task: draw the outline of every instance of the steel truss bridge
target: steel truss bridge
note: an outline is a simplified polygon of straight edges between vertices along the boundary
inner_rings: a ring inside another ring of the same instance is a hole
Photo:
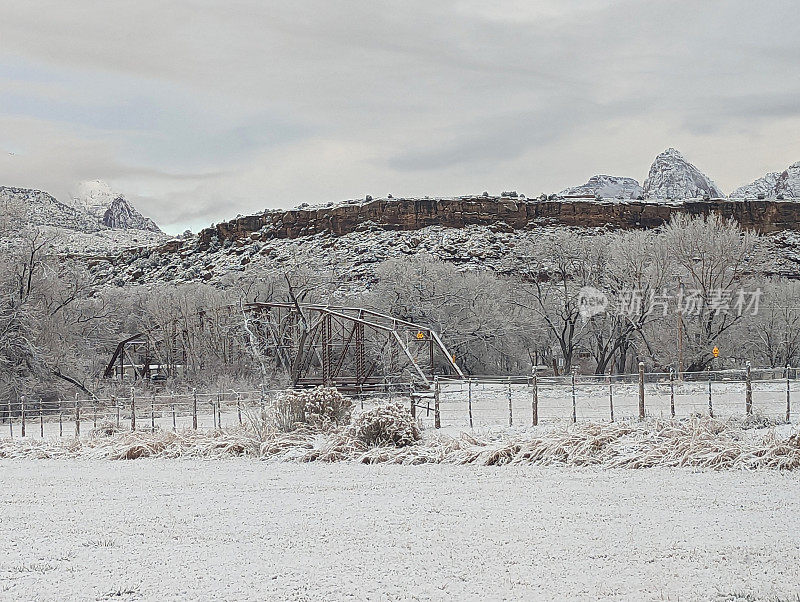
[[[283,372],[293,387],[304,387],[322,384],[353,390],[397,381],[414,382],[421,388],[431,388],[434,372],[460,378],[464,376],[455,359],[436,332],[428,327],[365,308],[285,302],[270,302],[225,306],[212,313],[227,316],[230,338],[237,340],[242,352]],[[181,329],[157,327],[138,333],[119,342],[104,372],[104,377],[121,381],[153,378],[157,376],[180,376],[188,360],[185,342],[189,335],[185,323]],[[202,331],[215,328],[208,311],[195,315],[193,327]]]

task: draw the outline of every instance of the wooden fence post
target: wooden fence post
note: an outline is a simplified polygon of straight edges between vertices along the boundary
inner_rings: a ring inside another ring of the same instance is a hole
[[[240,394],[237,392],[236,396],[237,410],[239,426],[242,426],[243,423],[242,418],[241,403]]]
[[[509,376],[507,386],[508,408],[508,422],[510,428],[513,424],[513,420],[512,397],[512,391],[511,378]]]
[[[469,422],[470,428],[473,428],[473,424],[472,401],[472,380],[470,377],[468,380],[468,402]]]
[[[670,367],[670,412],[671,418],[675,418],[675,410],[674,387],[674,370]]]
[[[575,424],[577,419],[576,404],[576,389],[575,378],[576,372],[573,367],[571,374],[571,379],[572,401],[572,423]]]
[[[131,391],[131,396],[130,400],[131,410],[131,431],[136,431],[136,425],[135,402],[135,392],[132,386]]]
[[[111,398],[114,404],[116,415],[116,428],[119,429],[120,427],[121,414],[120,405],[116,397],[117,396],[111,396]]]
[[[785,417],[786,423],[790,422],[791,409],[790,392],[790,368],[787,363],[786,370],[786,412]]]
[[[217,421],[216,416],[217,418],[216,405],[217,401],[215,400],[210,400],[210,402],[212,413],[212,419],[213,429],[216,430],[217,426]],[[219,396],[219,394],[218,393],[217,396],[217,400]]]
[[[440,385],[438,375],[434,375],[434,416],[435,428],[437,429],[441,428],[440,413]]]
[[[193,423],[192,421],[193,426],[193,430],[197,430],[198,425],[197,414],[197,393],[196,388],[193,388],[193,405],[192,409]]]
[[[59,437],[63,437],[63,403],[61,399],[60,398],[58,402],[59,416]]]
[[[224,393],[220,393],[218,402],[217,403],[217,424],[219,429],[222,429],[221,416],[221,406],[223,402],[224,398]]]
[[[645,418],[645,399],[644,376],[644,363],[640,361],[638,365],[639,381],[639,419],[642,420]]]
[[[26,406],[25,395],[20,395],[21,403],[21,436],[24,437],[26,436]]]
[[[613,424],[614,420],[614,415],[613,392],[613,386],[612,381],[611,374],[609,374],[608,379],[609,398],[610,420]]]
[[[151,411],[150,415],[151,419],[151,433],[155,433],[155,409],[156,395],[154,391],[151,398]]]
[[[708,407],[709,417],[714,418],[713,408],[712,401],[712,381],[711,372],[709,368],[708,375]]]
[[[40,434],[40,438],[44,438],[43,417],[43,405],[41,397],[38,404],[39,408],[39,418]],[[787,382],[788,384],[788,380],[787,378]]]
[[[9,398],[7,402],[7,406],[9,421],[9,435],[12,439],[14,435],[13,432],[13,421],[12,406],[10,398]]]
[[[532,386],[532,426],[538,426],[539,419],[538,412],[538,380],[536,368],[534,367],[533,379]]]
[[[173,432],[176,432],[177,428],[176,419],[176,412],[174,399],[173,399],[171,404],[172,422],[173,428]]]
[[[749,360],[746,364],[745,377],[746,393],[745,397],[746,407],[746,415],[752,415],[752,389],[751,370],[751,366]]]
[[[75,397],[75,413],[74,417],[75,421],[75,437],[78,438],[80,437],[80,403],[78,398],[78,394],[76,392]]]

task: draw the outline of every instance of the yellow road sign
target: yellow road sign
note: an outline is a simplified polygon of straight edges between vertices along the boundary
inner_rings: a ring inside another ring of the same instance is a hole
[[[718,358],[720,353],[719,348],[715,346],[712,351],[714,358]]]
[[[416,334],[416,338],[420,340],[423,340],[425,337],[424,333],[420,331]]]

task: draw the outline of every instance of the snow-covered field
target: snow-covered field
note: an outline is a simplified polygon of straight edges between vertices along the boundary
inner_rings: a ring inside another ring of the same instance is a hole
[[[211,600],[288,599],[503,599],[731,600],[736,595],[757,599],[793,599],[800,581],[800,474],[769,471],[694,472],[662,469],[632,471],[514,467],[357,465],[350,463],[297,465],[238,459],[223,461],[142,460],[129,462],[81,461],[1,461],[0,599],[71,599]]]

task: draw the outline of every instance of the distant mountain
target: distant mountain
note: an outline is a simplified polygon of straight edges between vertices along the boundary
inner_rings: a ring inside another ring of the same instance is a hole
[[[788,167],[785,171],[780,174],[776,183],[775,188],[776,195],[781,194],[788,198],[795,198],[800,197],[800,162],[796,162]]]
[[[113,190],[107,183],[100,180],[83,181],[78,185],[76,193],[72,199],[74,207],[94,216],[104,225],[109,228],[135,230],[145,230],[155,232],[162,232],[152,219],[145,217],[135,209],[131,203],[125,199],[123,195]]]
[[[72,198],[72,205],[77,209],[82,210],[91,214],[102,220],[104,214],[114,200],[119,194],[112,189],[106,182],[99,180],[90,180],[79,183]]]
[[[117,196],[110,204],[103,214],[102,223],[109,228],[131,230],[145,230],[153,232],[162,232],[152,219],[145,217],[140,213],[122,196]]]
[[[749,184],[739,187],[731,193],[731,198],[758,198],[761,194],[765,198],[775,198],[781,195],[786,198],[800,198],[800,162],[796,162],[782,172],[771,172]]]
[[[559,193],[559,196],[570,197],[595,197],[623,199],[635,199],[643,195],[643,189],[639,182],[632,178],[606,175],[597,175],[590,178],[586,184],[565,189]]]
[[[95,232],[104,227],[100,220],[80,209],[62,203],[47,193],[39,190],[0,186],[0,203],[4,214],[9,216],[21,226],[25,224],[40,226],[50,226],[88,233]]]
[[[121,196],[110,193],[110,189],[101,182],[96,181],[81,189],[85,194],[72,199],[72,204],[62,203],[49,194],[40,190],[9,187],[0,187],[0,228],[5,236],[14,237],[16,232],[22,232],[26,226],[36,226],[54,235],[51,242],[63,252],[91,253],[106,253],[134,247],[158,245],[169,239],[152,220],[143,216],[127,201]]]
[[[729,197],[734,198],[747,198],[754,199],[762,195],[766,198],[772,198],[776,196],[775,187],[779,177],[781,174],[777,172],[771,172],[749,184],[740,187],[734,190]]]
[[[657,156],[651,166],[648,177],[644,184],[644,194],[645,198],[662,199],[688,199],[709,196],[713,198],[724,197],[724,193],[712,180],[684,158],[680,152],[673,148],[669,148]]]

